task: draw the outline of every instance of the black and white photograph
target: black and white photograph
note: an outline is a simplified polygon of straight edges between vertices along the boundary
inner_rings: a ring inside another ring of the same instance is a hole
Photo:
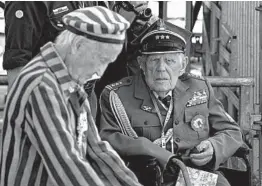
[[[184,1],[180,0],[158,1],[0,1],[0,186],[262,186],[262,19],[262,1]]]

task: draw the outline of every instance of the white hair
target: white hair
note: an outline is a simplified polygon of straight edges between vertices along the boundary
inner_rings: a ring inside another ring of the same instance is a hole
[[[76,37],[82,37],[88,42],[90,46],[90,50],[87,51],[91,53],[97,52],[95,53],[99,52],[100,54],[101,55],[106,56],[115,51],[118,51],[122,49],[123,45],[124,44],[119,44],[105,43],[94,40],[92,40],[80,35],[78,35],[70,31],[66,30],[65,30],[59,34],[55,41],[55,43],[60,45],[61,46],[67,47],[71,45],[71,44],[75,38]]]
[[[55,43],[63,46],[70,45],[74,39],[74,38],[78,36],[74,33],[67,30],[65,30],[59,34],[55,40]]]

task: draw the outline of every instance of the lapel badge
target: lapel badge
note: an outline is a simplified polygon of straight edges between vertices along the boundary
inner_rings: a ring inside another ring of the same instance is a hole
[[[64,7],[58,7],[60,8],[53,9],[53,13],[56,15],[64,12],[66,12],[70,9],[66,6],[62,6]]]
[[[150,112],[152,109],[152,107],[143,105],[142,108],[142,110]]]
[[[83,138],[85,134],[84,134],[88,129],[87,117],[87,113],[85,111],[80,113],[78,124],[77,127],[78,136],[77,137],[77,143],[79,147],[81,147],[83,143]]]
[[[202,90],[194,92],[194,94],[192,98],[187,102],[186,106],[189,107],[202,104],[207,102],[207,95],[206,90]]]
[[[191,121],[191,126],[194,131],[202,131],[204,129],[205,121],[206,123],[205,118],[203,115],[197,114],[199,115],[194,116]]]

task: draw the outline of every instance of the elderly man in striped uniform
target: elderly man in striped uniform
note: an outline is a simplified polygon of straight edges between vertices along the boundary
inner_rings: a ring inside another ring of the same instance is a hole
[[[114,61],[122,49],[125,38],[125,33],[130,24],[120,15],[105,8],[97,6],[74,11],[64,16],[63,20],[67,29],[60,34],[54,43],[49,42],[41,48],[40,53],[24,67],[11,88],[7,98],[4,119],[0,167],[1,171],[0,186],[36,186],[40,185],[75,186],[130,186],[140,185],[135,176],[125,165],[118,155],[106,141],[101,141],[90,111],[90,106],[83,85],[88,81],[100,77],[109,63]]]

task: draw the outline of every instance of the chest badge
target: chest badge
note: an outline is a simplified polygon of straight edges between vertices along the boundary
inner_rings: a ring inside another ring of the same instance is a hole
[[[22,10],[18,10],[15,12],[15,16],[19,19],[20,19],[24,16],[24,12]]]
[[[53,13],[56,15],[64,12],[66,12],[70,9],[66,6],[62,6],[64,7],[58,7],[60,8],[53,9]]]
[[[204,127],[206,121],[204,116],[199,114],[195,116],[194,116],[191,121],[191,126],[194,131],[201,131],[205,128]]]
[[[152,110],[152,107],[143,105],[142,108],[142,110],[149,112]]]
[[[83,138],[85,134],[85,133],[88,129],[87,117],[87,113],[85,111],[80,113],[78,124],[77,127],[78,136],[77,137],[77,143],[79,147],[80,149],[83,143]]]
[[[187,107],[191,107],[193,106],[202,104],[207,102],[207,95],[206,90],[202,90],[194,92],[194,94],[192,98],[188,101],[186,105]]]

